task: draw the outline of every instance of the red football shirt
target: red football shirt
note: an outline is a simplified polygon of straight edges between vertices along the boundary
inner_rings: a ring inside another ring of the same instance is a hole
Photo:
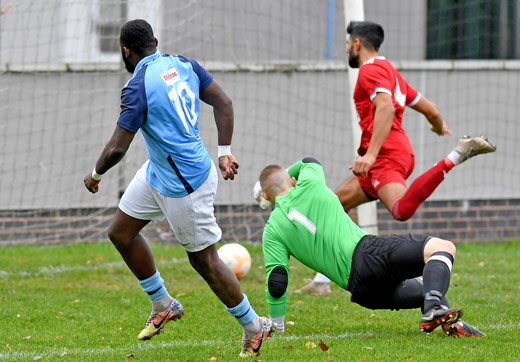
[[[372,102],[378,92],[384,92],[391,96],[395,111],[391,129],[381,148],[380,153],[394,152],[396,151],[414,154],[409,140],[402,127],[402,121],[404,110],[407,105],[413,105],[417,103],[421,97],[420,93],[410,87],[398,71],[392,66],[390,62],[383,57],[378,56],[370,59],[360,67],[357,81],[354,92],[354,100],[357,112],[359,116],[359,122],[362,132],[361,142],[358,151],[359,155],[364,155],[368,148],[372,136],[373,124],[373,120],[375,108]]]

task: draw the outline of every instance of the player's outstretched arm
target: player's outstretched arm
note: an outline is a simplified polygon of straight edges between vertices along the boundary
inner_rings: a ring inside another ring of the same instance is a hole
[[[119,162],[124,157],[135,135],[136,134],[124,129],[118,125],[115,129],[113,135],[106,145],[94,168],[93,172],[85,176],[84,181],[85,186],[90,192],[95,193],[99,191],[99,185],[102,175]]]
[[[203,90],[200,95],[200,99],[213,107],[213,111],[218,133],[219,157],[219,165],[222,175],[225,180],[229,179],[233,180],[238,171],[239,164],[238,163],[229,150],[226,150],[225,146],[230,146],[232,138],[234,123],[234,118],[232,102],[231,100],[214,80],[213,80],[208,87]]]
[[[435,104],[422,95],[418,102],[414,105],[409,107],[423,114],[431,125],[430,130],[440,136],[447,135],[445,134],[451,135],[451,134],[436,104]]]

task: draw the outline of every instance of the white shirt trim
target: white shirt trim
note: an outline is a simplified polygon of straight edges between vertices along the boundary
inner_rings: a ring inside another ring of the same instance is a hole
[[[389,90],[385,88],[376,88],[373,94],[370,97],[371,102],[376,97],[377,93],[381,92],[382,93],[386,93],[392,96],[392,92]]]
[[[387,59],[383,56],[375,56],[377,57],[373,57],[364,62],[362,65],[373,63],[375,59],[383,60]]]
[[[421,94],[422,93],[418,92],[416,97],[412,102],[408,104],[408,106],[412,106],[416,105],[421,98]]]

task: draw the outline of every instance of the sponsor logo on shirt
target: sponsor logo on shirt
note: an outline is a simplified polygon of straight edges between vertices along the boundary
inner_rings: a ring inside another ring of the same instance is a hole
[[[180,80],[180,78],[176,69],[177,68],[172,68],[161,74],[161,76],[165,82],[167,86],[173,85],[176,82]]]
[[[374,185],[373,187],[375,188],[381,183],[377,180],[375,180]]]

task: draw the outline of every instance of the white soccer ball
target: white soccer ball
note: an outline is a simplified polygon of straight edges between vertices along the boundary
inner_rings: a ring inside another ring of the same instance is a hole
[[[234,273],[238,279],[240,279],[246,276],[250,270],[251,266],[251,257],[247,249],[243,245],[236,243],[230,243],[224,245],[218,249],[218,254],[220,258]]]

